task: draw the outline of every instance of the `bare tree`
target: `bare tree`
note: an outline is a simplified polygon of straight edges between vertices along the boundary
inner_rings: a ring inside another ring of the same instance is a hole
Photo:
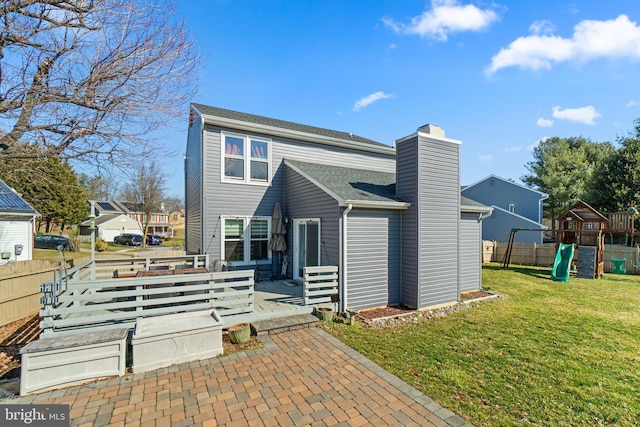
[[[6,0],[0,7],[0,125],[5,131],[0,136],[0,158],[38,158],[47,157],[76,158],[96,165],[105,160],[128,163],[153,151],[157,156],[163,149],[148,136],[150,132],[167,124],[187,112],[187,103],[196,91],[193,73],[199,63],[194,43],[185,32],[184,23],[176,20],[173,1],[119,0]]]
[[[152,218],[152,214],[161,212],[161,206],[164,199],[166,174],[158,165],[154,160],[148,164],[142,163],[135,174],[124,188],[121,196],[125,201],[135,205],[137,211],[142,213],[143,246],[146,246],[146,240],[148,232],[148,228]]]
[[[183,199],[175,195],[171,197],[166,197],[164,200],[165,210],[168,212],[173,212],[178,211],[182,209],[184,209],[184,204]]]

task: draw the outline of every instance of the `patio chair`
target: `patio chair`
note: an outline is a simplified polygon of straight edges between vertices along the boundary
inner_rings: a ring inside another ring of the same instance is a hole
[[[274,277],[271,264],[261,264],[257,261],[254,274],[254,281],[257,282],[267,278],[271,281],[273,281]]]

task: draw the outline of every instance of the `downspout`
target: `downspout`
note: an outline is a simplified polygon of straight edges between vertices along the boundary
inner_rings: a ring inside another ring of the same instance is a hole
[[[492,210],[490,211],[489,211],[484,214],[480,213],[478,218],[478,222],[482,221],[492,215],[493,210]]]
[[[342,228],[341,251],[340,263],[339,270],[341,286],[341,299],[340,297],[341,304],[340,311],[345,311],[347,306],[347,233],[347,217],[349,213],[353,208],[352,204],[348,204],[342,215]]]

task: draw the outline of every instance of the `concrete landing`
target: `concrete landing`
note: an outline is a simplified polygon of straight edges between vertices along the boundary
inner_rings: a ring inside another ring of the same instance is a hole
[[[309,314],[299,314],[269,319],[259,320],[251,323],[256,330],[258,336],[280,333],[304,328],[315,327],[319,320],[316,316]]]

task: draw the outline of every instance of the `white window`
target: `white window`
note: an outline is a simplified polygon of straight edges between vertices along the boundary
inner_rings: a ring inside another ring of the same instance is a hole
[[[258,261],[270,259],[269,243],[271,219],[268,217],[228,217],[222,219],[222,246],[223,256],[226,261],[231,261],[235,264],[250,264]]]
[[[224,154],[222,157],[222,180],[225,182],[231,182],[261,184],[269,184],[271,175],[271,145],[270,140],[244,135],[223,133],[222,138],[224,149]]]

